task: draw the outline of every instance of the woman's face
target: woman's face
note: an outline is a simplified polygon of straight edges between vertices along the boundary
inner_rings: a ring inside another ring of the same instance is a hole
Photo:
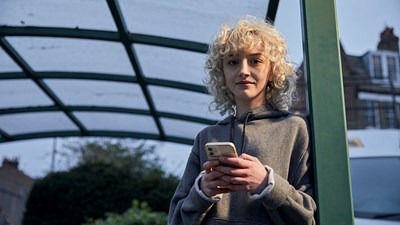
[[[226,84],[229,90],[233,93],[235,100],[237,106],[243,105],[248,105],[251,107],[256,107],[265,103],[266,87],[268,80],[272,79],[270,66],[270,62],[264,53],[264,49],[260,43],[252,48],[247,50],[236,52],[227,56],[227,57],[223,59],[223,68]]]

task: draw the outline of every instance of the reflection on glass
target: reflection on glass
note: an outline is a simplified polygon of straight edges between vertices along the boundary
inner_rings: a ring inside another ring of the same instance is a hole
[[[208,110],[209,103],[213,100],[210,95],[204,94],[188,91],[169,88],[150,86],[149,89],[154,101],[157,110],[162,112],[166,112],[187,115],[201,118],[214,119],[222,119],[218,112]]]
[[[103,106],[118,107],[140,109],[148,109],[148,106],[138,84],[131,83],[115,82],[104,81],[86,80],[60,79],[48,79],[44,81],[61,100],[65,105],[72,106],[80,105],[87,106]]]
[[[171,1],[157,0],[153,1],[139,0],[120,0],[121,9],[129,30],[131,33],[141,33],[153,35],[180,39],[206,43],[208,43],[221,24],[232,18],[236,18],[241,15],[251,15],[263,18],[266,14],[268,6],[268,1],[260,0],[252,0],[250,5],[247,1],[237,0],[221,0],[193,1],[179,0]]]
[[[163,47],[159,47],[147,45],[142,45],[136,44],[135,47],[143,72],[145,76],[182,82],[203,85],[203,80],[205,76],[204,68],[205,62],[205,54],[194,52]]]
[[[34,2],[23,0],[15,0],[7,1],[2,0],[0,4],[1,11],[0,16],[0,24],[11,26],[35,26],[71,28],[108,30],[115,31],[116,27],[106,1],[81,1],[59,0],[55,1],[51,0],[35,0]]]
[[[77,126],[64,114],[60,112],[35,112],[33,113],[22,113],[6,115],[0,115],[0,122],[2,130],[8,134],[13,135],[37,132],[43,132],[66,131],[77,131]]]
[[[1,98],[0,105],[0,109],[5,108],[28,107],[54,105],[53,101],[31,80],[19,80],[21,79],[15,80],[11,79],[9,80],[2,80],[0,83],[0,94]],[[29,99],[29,101],[26,100]]]
[[[158,135],[158,130],[152,117],[148,116],[140,115],[135,115],[120,113],[96,112],[75,112],[74,114],[84,125],[86,127],[91,130],[114,131],[136,132],[143,133],[153,133]]]
[[[180,137],[191,139],[193,139],[197,134],[199,132],[207,126],[207,125],[203,124],[178,120],[165,118],[161,118],[161,122],[167,136]]]
[[[91,40],[67,38],[55,38],[33,37],[8,37],[7,39],[10,43],[30,66],[33,70],[40,71],[62,71],[85,72],[93,72],[111,74],[130,75],[134,75],[132,67],[125,50],[122,44],[108,41]]]
[[[354,204],[355,216],[359,217],[372,218],[390,219],[390,217],[396,217],[400,219],[400,157],[382,157],[378,158],[355,158],[350,160],[351,165],[352,191]]]

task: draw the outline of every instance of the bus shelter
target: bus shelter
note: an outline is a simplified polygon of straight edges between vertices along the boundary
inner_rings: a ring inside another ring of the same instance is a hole
[[[38,138],[99,136],[150,139],[191,145],[196,133],[202,128],[219,120],[221,116],[206,111],[210,99],[202,83],[204,58],[212,35],[226,18],[249,14],[282,24],[286,17],[280,16],[285,1],[274,0],[240,1],[194,1],[188,2],[108,0],[104,1],[55,1],[39,0],[32,2],[0,0],[0,35],[0,143]],[[300,0],[300,17],[298,22],[301,27],[304,57],[304,70],[306,77],[308,114],[310,118],[314,164],[316,199],[318,207],[317,220],[321,225],[354,224],[349,176],[349,167],[343,94],[335,0]]]

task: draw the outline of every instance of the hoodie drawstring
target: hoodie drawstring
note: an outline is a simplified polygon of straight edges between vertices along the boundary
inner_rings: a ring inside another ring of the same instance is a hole
[[[240,154],[242,154],[245,148],[246,142],[245,138],[246,126],[248,122],[250,115],[252,115],[252,112],[249,112],[246,116],[245,121],[243,126],[242,139],[241,149],[239,153]],[[231,124],[230,138],[231,142],[233,142],[234,136],[234,127],[235,117],[232,117]]]

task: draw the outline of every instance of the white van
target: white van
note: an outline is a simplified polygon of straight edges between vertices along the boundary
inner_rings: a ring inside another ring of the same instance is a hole
[[[348,130],[348,136],[352,190],[353,201],[355,220],[355,225],[400,225],[400,130],[389,129],[387,130]]]

